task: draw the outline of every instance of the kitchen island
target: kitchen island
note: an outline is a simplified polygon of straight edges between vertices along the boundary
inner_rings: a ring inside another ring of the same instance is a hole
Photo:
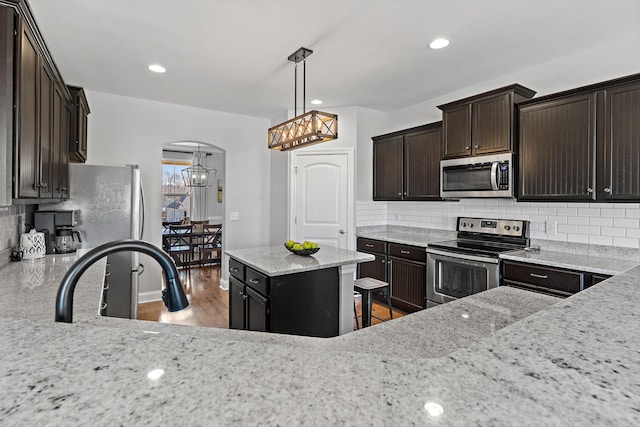
[[[322,337],[332,337],[353,331],[353,281],[357,263],[376,259],[373,255],[323,245],[320,251],[310,256],[295,255],[282,246],[267,247],[232,250],[226,251],[230,258],[229,268],[230,274],[229,314],[230,328]]]
[[[498,288],[336,338],[324,339],[244,331],[171,325],[97,316],[105,263],[95,265],[82,277],[75,294],[74,324],[53,323],[56,283],[69,265],[69,257],[49,256],[34,268],[30,262],[13,263],[0,269],[0,420],[0,425],[156,425],[169,423],[185,425],[585,425],[640,425],[640,291],[640,266],[629,270],[564,300],[511,288]]]

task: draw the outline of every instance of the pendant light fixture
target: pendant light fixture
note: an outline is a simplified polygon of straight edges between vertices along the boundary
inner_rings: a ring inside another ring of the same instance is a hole
[[[200,152],[200,145],[198,144],[197,152],[193,152],[193,159],[192,166],[186,168],[181,171],[186,187],[212,187],[217,171],[214,169],[206,167],[206,152]]]
[[[294,95],[294,118],[273,127],[268,130],[268,148],[283,151],[291,150],[332,140],[337,138],[338,115],[314,110],[305,113],[306,81],[306,58],[314,52],[308,48],[301,47],[288,57],[289,61],[295,62]],[[303,63],[303,111],[301,115],[297,117],[297,64],[302,61]]]

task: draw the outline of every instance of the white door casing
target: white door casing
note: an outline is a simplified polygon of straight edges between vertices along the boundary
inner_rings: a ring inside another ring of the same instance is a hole
[[[290,158],[289,215],[289,237],[300,242],[307,240],[317,242],[320,246],[325,245],[349,249],[354,249],[354,196],[353,149],[293,152]]]

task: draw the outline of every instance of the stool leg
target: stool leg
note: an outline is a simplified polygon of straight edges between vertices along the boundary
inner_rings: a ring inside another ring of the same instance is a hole
[[[355,298],[354,299],[354,317],[356,325],[356,330],[360,329],[359,328],[358,318],[357,314]]]
[[[387,303],[389,310],[390,315],[390,319],[393,319],[392,306],[390,296],[390,289],[388,289],[385,291]]]
[[[372,292],[368,291],[362,293],[362,320],[363,328],[371,326],[371,320],[372,298]]]

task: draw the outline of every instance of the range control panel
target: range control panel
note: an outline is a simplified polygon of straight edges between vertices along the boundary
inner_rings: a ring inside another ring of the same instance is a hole
[[[523,237],[526,230],[525,221],[519,220],[491,219],[479,218],[458,217],[457,231],[461,231],[494,235],[518,237]]]

